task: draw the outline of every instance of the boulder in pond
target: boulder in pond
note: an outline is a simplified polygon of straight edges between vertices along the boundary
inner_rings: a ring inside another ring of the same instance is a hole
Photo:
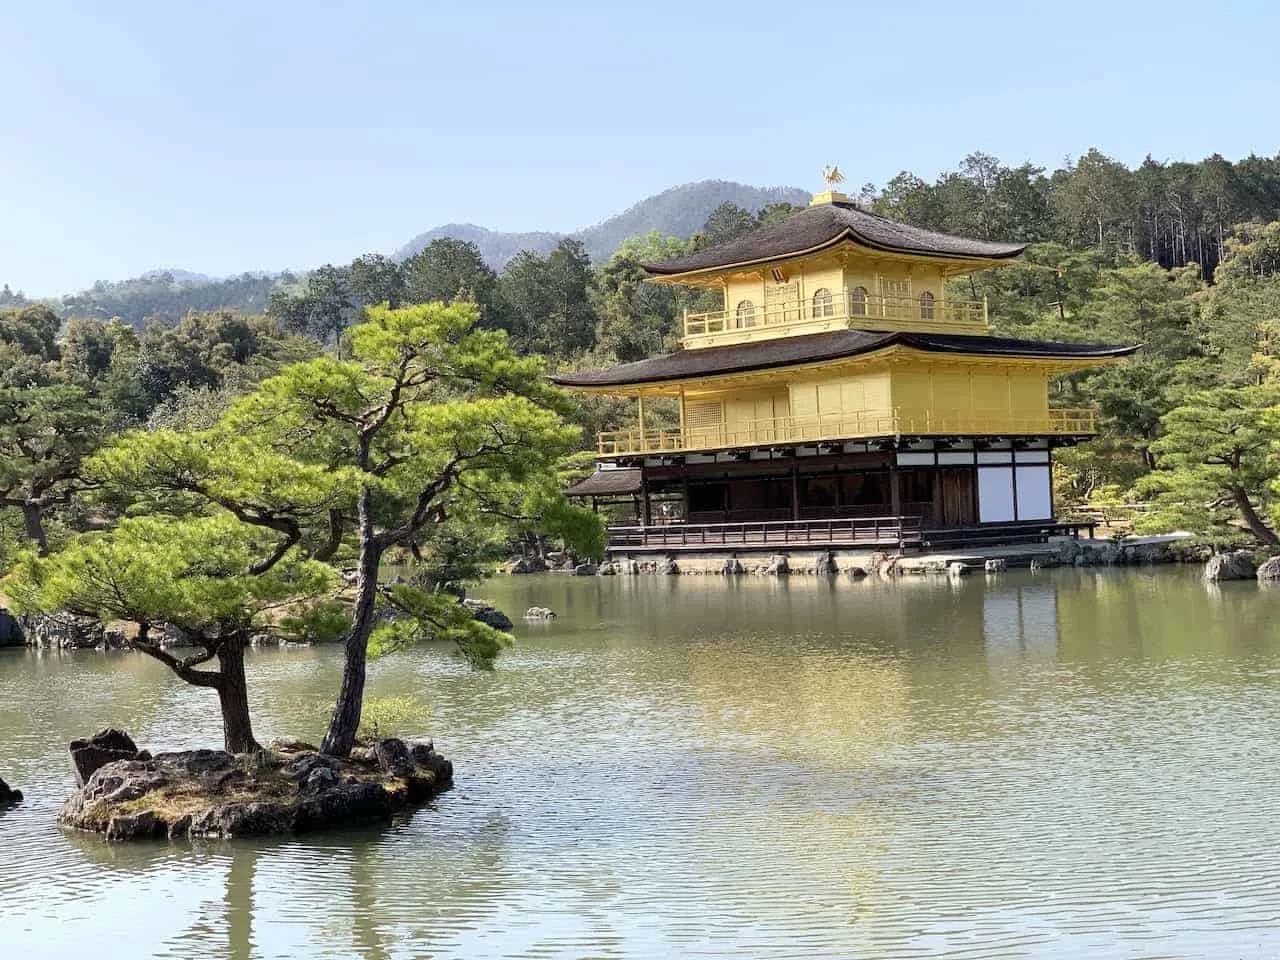
[[[0,779],[0,810],[21,802],[23,799],[23,795],[21,791],[10,787],[3,779]]]
[[[518,575],[540,573],[548,570],[546,562],[536,557],[517,557],[508,562],[505,568],[506,573]]]
[[[658,563],[656,572],[661,575],[680,575],[682,571],[674,557],[667,557]]]
[[[814,573],[819,576],[836,576],[839,572],[837,564],[833,553],[828,552],[819,556],[815,562]]]
[[[889,578],[899,575],[901,571],[898,565],[898,559],[884,552],[874,552],[868,560],[868,570],[878,576]]]
[[[1007,571],[1007,561],[1002,558],[990,558],[985,561],[984,568],[985,572],[989,574],[1000,573]]]
[[[588,562],[580,563],[573,566],[572,571],[575,576],[596,576],[598,569],[595,564]]]
[[[784,555],[775,555],[770,557],[769,561],[761,572],[766,576],[787,576],[791,573],[788,556]]]
[[[1260,565],[1256,572],[1256,577],[1259,582],[1273,582],[1280,581],[1280,556],[1275,556],[1269,558]]]
[[[460,601],[471,610],[474,619],[500,631],[510,631],[514,625],[510,618],[494,606],[484,601],[470,598]]]
[[[108,728],[89,738],[71,741],[69,748],[77,782],[82,788],[94,773],[104,765],[121,760],[135,760],[140,752],[131,737],[124,731]]]
[[[524,615],[524,619],[529,620],[548,620],[556,617],[556,613],[549,608],[541,606],[532,606],[527,609]]]
[[[1251,552],[1245,549],[1215,554],[1205,566],[1203,577],[1205,581],[1214,582],[1234,580],[1252,579],[1257,575]]]
[[[596,571],[599,576],[616,576],[619,572],[618,566],[615,562],[609,561],[600,563]]]
[[[745,568],[739,559],[734,555],[724,561],[719,571],[720,575],[729,576],[741,575],[745,573]]]

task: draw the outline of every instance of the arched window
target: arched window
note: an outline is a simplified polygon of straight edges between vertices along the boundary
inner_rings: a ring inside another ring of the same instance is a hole
[[[830,290],[826,288],[820,288],[813,294],[812,309],[812,316],[816,318],[834,316],[833,298]]]
[[[737,327],[741,328],[755,326],[755,308],[753,302],[749,300],[743,300],[738,303],[736,310]]]
[[[853,289],[850,293],[850,315],[857,316],[862,316],[867,314],[868,292],[866,288],[860,286]]]
[[[920,308],[920,318],[924,320],[932,320],[934,317],[934,295],[928,291],[925,291],[920,294],[919,300]]]

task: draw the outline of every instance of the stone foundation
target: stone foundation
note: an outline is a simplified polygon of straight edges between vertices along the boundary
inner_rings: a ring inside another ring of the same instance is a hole
[[[1042,569],[1059,566],[1106,566],[1204,562],[1209,559],[1208,550],[1164,537],[1121,541],[1060,538],[1044,544],[976,549],[970,552],[909,553],[901,555],[850,550],[798,550],[740,551],[732,554],[684,552],[618,555],[600,566],[598,574],[604,576],[655,575],[808,577],[845,577],[918,575],[961,576],[971,572],[999,573],[1012,568]]]

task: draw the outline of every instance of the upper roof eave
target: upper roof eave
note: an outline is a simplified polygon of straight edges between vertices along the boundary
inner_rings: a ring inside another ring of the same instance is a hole
[[[860,237],[853,230],[847,230],[826,242],[789,253],[733,262],[688,270],[667,272],[661,269],[664,262],[641,262],[640,266],[652,275],[649,281],[657,283],[676,283],[685,278],[701,278],[815,255],[838,247],[845,242],[865,249],[914,257],[968,264],[980,269],[1006,263],[1021,255],[1027,249],[1025,244],[1008,254],[998,257],[980,257],[901,249],[871,243]]]
[[[893,221],[865,210],[856,204],[842,202],[810,206],[784,221],[694,253],[662,261],[645,261],[640,264],[658,280],[697,276],[785,260],[821,252],[847,242],[872,250],[895,254],[971,263],[977,265],[1007,261],[1021,254],[1027,244],[1000,243],[953,236]]]

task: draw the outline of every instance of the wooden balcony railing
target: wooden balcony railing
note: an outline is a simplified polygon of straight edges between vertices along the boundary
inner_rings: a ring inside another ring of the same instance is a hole
[[[635,428],[598,434],[598,454],[605,456],[688,452],[702,450],[749,448],[778,444],[811,443],[904,435],[1089,436],[1097,432],[1097,411],[1091,408],[1069,408],[1031,415],[995,410],[964,413],[904,413],[899,410],[848,411],[818,416],[780,417],[741,422],[730,427],[702,427],[679,430],[646,430]]]
[[[624,550],[629,547],[722,547],[765,548],[772,546],[897,545],[916,545],[922,541],[923,525],[921,518],[906,516],[881,516],[816,520],[697,524],[693,523],[643,526],[615,526],[609,528],[609,550]]]
[[[987,328],[987,304],[985,300],[935,300],[848,291],[835,291],[831,297],[755,305],[750,311],[734,309],[686,315],[684,322],[685,347],[712,345],[719,342],[735,342],[864,325],[874,328],[884,323],[948,332],[984,332]]]

